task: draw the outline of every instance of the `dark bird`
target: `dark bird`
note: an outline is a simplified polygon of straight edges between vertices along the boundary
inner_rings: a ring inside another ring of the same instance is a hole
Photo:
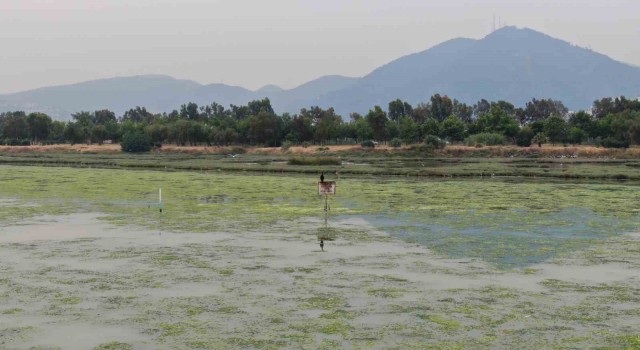
[[[324,182],[324,173],[322,172],[320,177],[320,181],[323,182]]]

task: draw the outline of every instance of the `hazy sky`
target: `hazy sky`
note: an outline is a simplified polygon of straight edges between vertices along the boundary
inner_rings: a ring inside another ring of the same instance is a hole
[[[222,83],[255,89],[270,83],[290,88],[323,75],[334,74],[362,76],[379,66],[404,55],[423,50],[454,37],[482,38],[491,31],[493,13],[507,24],[531,28],[584,47],[588,46],[615,59],[640,66],[640,0],[287,0],[0,0],[0,93],[14,92],[43,86],[64,84],[108,77],[156,73],[207,83]]]

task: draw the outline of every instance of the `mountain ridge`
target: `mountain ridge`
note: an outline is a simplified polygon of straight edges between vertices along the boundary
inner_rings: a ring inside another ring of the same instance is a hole
[[[505,100],[520,106],[534,98],[551,98],[563,101],[570,109],[586,109],[597,98],[624,95],[635,98],[640,95],[640,68],[614,60],[606,55],[573,45],[568,42],[528,28],[506,27],[495,31],[480,39],[456,38],[445,41],[428,49],[403,56],[384,64],[362,77],[348,77],[336,75],[326,75],[289,89],[268,85],[256,90],[222,84],[203,84],[190,80],[173,78],[167,75],[155,74],[100,79],[79,83],[46,87],[15,93],[0,95],[0,111],[19,110],[44,112],[58,119],[68,119],[71,113],[85,110],[112,109],[118,116],[134,106],[143,106],[153,112],[169,112],[190,101],[202,105],[217,102],[227,106],[231,104],[242,105],[251,100],[269,97],[276,112],[297,113],[300,109],[317,105],[324,108],[332,107],[345,118],[351,112],[365,113],[375,105],[386,107],[389,101],[399,98],[413,104],[428,101],[433,94],[447,95],[471,105],[482,98],[489,100]]]

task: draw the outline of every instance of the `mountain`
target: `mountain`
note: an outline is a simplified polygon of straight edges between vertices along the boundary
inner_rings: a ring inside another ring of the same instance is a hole
[[[23,110],[27,112],[37,111],[46,113],[57,119],[68,119],[71,114],[83,110],[92,111],[105,108],[113,110],[116,114],[121,115],[127,110],[136,106],[145,106],[148,110],[159,111],[169,111],[185,101],[202,86],[196,82],[185,80],[178,80],[171,77],[159,75],[140,76],[96,80],[76,84],[41,88],[24,92],[5,95],[0,95],[0,111]]]
[[[59,119],[68,119],[71,113],[83,110],[112,109],[118,116],[134,106],[144,106],[152,112],[168,112],[187,102],[194,102],[201,105],[217,102],[226,106],[230,104],[241,105],[251,100],[269,97],[276,112],[296,113],[302,108],[317,105],[325,108],[334,107],[337,113],[345,116],[354,111],[365,113],[375,105],[386,107],[389,101],[400,98],[414,105],[428,100],[435,93],[450,96],[464,102],[472,104],[483,98],[490,100],[506,100],[520,107],[533,98],[551,98],[562,101],[571,109],[588,109],[593,101],[603,97],[624,95],[632,98],[640,95],[640,68],[614,60],[606,56],[527,28],[505,27],[479,40],[460,38],[444,42],[427,50],[402,57],[380,67],[363,77],[325,76],[288,90],[270,84],[256,91],[222,84],[203,85],[196,82],[159,75],[150,75],[97,80],[77,84],[44,88],[12,94],[0,95],[0,112],[12,110],[41,111]]]
[[[345,89],[354,85],[360,79],[335,75],[321,77],[289,90],[283,90],[277,94],[268,95],[270,98],[275,109],[279,111],[294,113],[298,112],[302,108],[318,105],[320,99],[327,94]]]
[[[319,78],[287,91],[274,85],[268,85],[256,91],[252,91],[244,88],[222,84],[203,85],[193,81],[176,79],[168,76],[158,75],[141,75],[143,76],[122,77],[90,81],[76,84],[41,88],[12,94],[0,95],[0,112],[11,111],[42,112],[61,120],[69,120],[72,113],[84,110],[91,111],[102,109],[110,109],[120,116],[126,111],[137,106],[143,106],[153,112],[169,112],[188,102],[193,102],[202,105],[218,102],[228,107],[231,104],[242,105],[254,99],[270,98],[275,110],[295,113],[302,108],[317,104],[316,100],[327,93],[345,88],[355,83],[357,78],[338,76],[328,76]]]
[[[623,95],[633,97],[640,96],[640,68],[613,60],[606,56],[526,28],[504,27],[479,40],[465,39],[456,39],[445,42],[428,50],[400,58],[375,70],[347,89],[330,94],[319,101],[320,106],[334,106],[338,112],[353,111],[366,111],[376,104],[386,107],[389,101],[400,98],[414,104],[426,101],[435,93],[451,96],[463,102],[472,104],[483,98],[490,100],[506,100],[520,107],[533,98],[551,98],[563,101],[566,106],[573,110],[590,108],[593,101],[602,97]]]

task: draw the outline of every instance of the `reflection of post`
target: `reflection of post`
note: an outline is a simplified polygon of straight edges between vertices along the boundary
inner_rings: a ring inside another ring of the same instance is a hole
[[[161,236],[162,230],[161,231],[162,226],[162,217],[163,207],[162,194],[162,190],[163,189],[159,188],[159,204],[158,202],[159,207],[158,222],[159,233]]]
[[[325,216],[324,218],[325,230],[328,226],[328,212],[325,211]]]
[[[324,207],[325,212],[330,210],[328,203],[328,196],[329,195],[325,194],[325,209]]]

